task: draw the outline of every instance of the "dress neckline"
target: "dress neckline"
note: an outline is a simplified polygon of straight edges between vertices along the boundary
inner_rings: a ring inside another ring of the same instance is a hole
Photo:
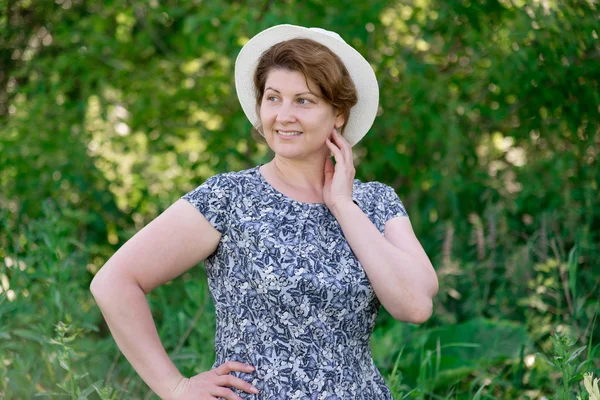
[[[285,201],[305,207],[320,208],[329,209],[325,203],[318,203],[320,202],[315,203],[303,202],[292,198],[280,192],[267,181],[260,171],[259,168],[265,164],[260,164],[253,168],[255,172],[259,179],[269,191],[279,198]]]

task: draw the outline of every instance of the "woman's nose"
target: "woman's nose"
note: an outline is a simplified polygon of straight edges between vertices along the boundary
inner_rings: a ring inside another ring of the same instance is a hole
[[[293,113],[293,110],[291,106],[292,105],[287,102],[283,102],[281,106],[278,111],[277,116],[276,118],[277,122],[286,123],[293,122],[295,121],[295,117]]]

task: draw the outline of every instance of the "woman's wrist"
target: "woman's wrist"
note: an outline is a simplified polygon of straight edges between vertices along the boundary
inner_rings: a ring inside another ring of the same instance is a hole
[[[350,199],[339,201],[333,204],[330,208],[331,213],[333,214],[335,218],[339,220],[339,216],[340,217],[345,213],[354,208],[358,208],[358,206],[354,203],[352,199],[350,197]]]
[[[179,377],[174,378],[171,384],[169,384],[170,388],[170,392],[168,393],[167,397],[163,397],[163,399],[168,400],[176,400],[181,394],[185,392],[189,383],[190,379],[180,374]]]

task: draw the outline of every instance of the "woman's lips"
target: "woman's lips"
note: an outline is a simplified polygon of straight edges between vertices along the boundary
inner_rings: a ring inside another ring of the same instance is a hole
[[[276,131],[277,135],[282,138],[285,139],[292,139],[300,136],[304,133],[300,131],[285,130],[287,131],[277,130]]]

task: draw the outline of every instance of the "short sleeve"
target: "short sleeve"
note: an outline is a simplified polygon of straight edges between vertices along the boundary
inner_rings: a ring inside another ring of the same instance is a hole
[[[408,216],[407,212],[402,202],[393,188],[387,185],[381,184],[380,188],[381,194],[379,198],[378,208],[381,214],[382,225],[384,226],[387,221],[396,217],[404,216]]]
[[[228,210],[231,191],[230,182],[222,175],[215,175],[207,180],[195,189],[180,198],[186,200],[194,206],[212,225],[216,229],[223,234],[228,224],[227,220]]]

